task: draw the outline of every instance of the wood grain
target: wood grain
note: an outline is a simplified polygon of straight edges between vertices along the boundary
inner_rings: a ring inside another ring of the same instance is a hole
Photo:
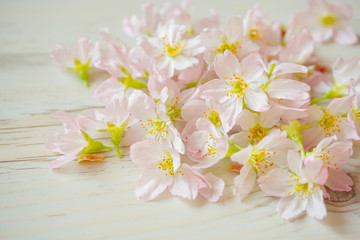
[[[232,194],[232,180],[235,175],[228,170],[230,160],[225,160],[211,168],[214,173],[224,178],[226,185],[223,197],[218,203],[209,203],[201,197],[191,202],[164,193],[153,202],[143,202],[135,197],[134,189],[141,170],[130,161],[128,148],[122,148],[123,159],[118,159],[113,151],[106,153],[105,163],[70,163],[59,169],[50,170],[47,164],[57,156],[45,148],[44,143],[48,136],[62,129],[61,124],[53,117],[56,110],[63,109],[76,113],[90,107],[102,110],[102,105],[91,98],[93,91],[105,76],[96,76],[88,90],[74,75],[63,71],[51,64],[47,51],[58,42],[68,46],[74,45],[79,37],[85,35],[97,39],[97,27],[105,26],[129,40],[120,30],[122,18],[133,12],[140,13],[139,0],[129,2],[108,0],[104,1],[4,1],[0,2],[0,191],[0,239],[186,239],[316,239],[360,239],[360,159],[351,159],[345,169],[355,181],[353,191],[346,193],[330,192],[331,201],[327,201],[328,216],[321,222],[304,215],[292,221],[282,220],[275,210],[277,199],[266,195],[257,189],[242,202]],[[209,6],[215,6],[223,20],[237,11],[242,13],[252,5],[252,1],[229,1],[229,5],[218,1],[202,1],[195,3],[200,15],[205,15]],[[303,2],[283,0],[275,4],[271,1],[260,1],[271,17],[277,17],[284,21],[294,12],[307,7]],[[327,45],[319,48],[317,53],[324,62],[330,62],[338,55],[345,57],[360,55],[359,46],[345,47],[334,45]],[[359,33],[360,27],[360,5],[358,1],[349,1],[355,12],[355,18],[352,23]]]

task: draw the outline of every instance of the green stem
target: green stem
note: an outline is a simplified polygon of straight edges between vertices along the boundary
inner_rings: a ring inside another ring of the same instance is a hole
[[[114,145],[116,152],[119,158],[121,158],[122,157],[120,151],[119,146],[118,145]]]
[[[228,139],[229,144],[233,147],[239,149],[237,150],[242,150],[242,148],[233,142],[229,140]]]

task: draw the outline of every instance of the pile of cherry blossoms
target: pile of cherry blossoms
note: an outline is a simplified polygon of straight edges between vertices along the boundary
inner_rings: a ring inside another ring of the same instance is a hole
[[[74,52],[58,44],[50,53],[55,63],[74,72],[88,85],[89,75],[95,71],[105,71],[111,76],[98,86],[92,97],[106,105],[101,113],[90,108],[77,116],[61,111],[55,114],[63,124],[64,130],[50,137],[47,143],[48,148],[62,155],[50,163],[50,168],[57,168],[73,160],[84,161],[104,161],[103,151],[113,149],[121,159],[120,146],[130,146],[130,159],[143,170],[136,187],[136,196],[145,201],[152,200],[165,190],[174,195],[193,200],[200,194],[211,202],[219,201],[225,185],[221,178],[211,173],[211,167],[221,161],[228,162],[229,174],[234,175],[233,186],[234,192],[241,200],[248,196],[257,184],[265,194],[280,198],[276,208],[283,218],[290,219],[305,211],[311,216],[320,219],[327,214],[324,198],[329,198],[328,189],[347,192],[352,189],[353,181],[342,169],[350,157],[354,158],[360,142],[360,58],[343,59],[339,57],[329,66],[320,65],[314,55],[315,45],[331,41],[349,45],[357,42],[357,37],[348,23],[352,16],[352,7],[341,3],[329,3],[324,0],[309,0],[309,11],[296,13],[286,25],[266,19],[263,10],[257,5],[247,11],[245,16],[233,15],[222,25],[214,11],[207,18],[195,19],[189,13],[190,4],[185,0],[181,6],[169,3],[159,8],[150,3],[142,4],[143,15],[126,18],[123,25],[126,32],[134,38],[134,46],[130,48],[104,28],[99,30],[108,50],[101,53],[99,44],[84,38],[80,39]],[[111,139],[113,146],[105,146],[102,142],[106,138]]]

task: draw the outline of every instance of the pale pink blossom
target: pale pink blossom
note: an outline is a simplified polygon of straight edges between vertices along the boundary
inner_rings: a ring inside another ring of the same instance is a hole
[[[79,39],[77,46],[75,50],[70,50],[59,44],[54,47],[50,52],[50,55],[54,63],[58,64],[60,66],[73,71],[77,72],[80,78],[85,82],[86,86],[88,86],[88,80],[89,78],[88,73],[90,69],[94,67],[94,63],[100,58],[100,50],[99,45],[97,42],[94,44],[87,38],[83,38]]]
[[[94,66],[94,64],[100,57],[99,43],[92,43],[88,38],[84,37],[84,38],[79,39],[77,46],[73,51],[68,49],[61,45],[57,45],[50,51],[50,55],[55,63],[63,67],[72,69],[76,67],[76,60],[78,60],[81,64],[85,64],[89,62],[89,66]]]
[[[205,197],[210,201],[217,201],[221,195],[224,188],[224,181],[211,174],[203,175],[197,172],[188,165],[186,164],[181,164],[181,161],[179,153],[173,149],[168,148],[154,140],[149,139],[144,141],[138,142],[134,144],[130,147],[130,156],[132,161],[144,170],[137,183],[136,192],[137,197],[145,201],[151,201],[167,188],[174,195],[182,197],[191,200],[195,199],[199,193]]]
[[[337,141],[337,137],[335,136],[324,138],[320,142],[307,158],[305,158],[304,165],[312,164],[309,162],[319,159],[323,162],[323,166],[327,169],[328,173],[328,179],[324,185],[335,191],[351,191],[353,183],[352,179],[342,171],[341,167],[344,166],[352,154],[352,142],[348,141],[344,142]]]
[[[243,22],[244,35],[254,43],[261,47],[261,51],[268,55],[273,56],[277,54],[280,49],[281,39],[282,35],[281,34],[281,27],[279,22],[275,21],[269,23],[269,19],[265,19],[265,15],[259,4],[255,4],[252,8],[248,10]]]
[[[356,91],[360,93],[360,57],[353,57],[349,59],[345,60],[340,57],[337,57],[332,65],[332,69],[334,81],[334,86],[338,87],[342,87],[343,85],[343,92],[344,94],[349,93],[346,91],[352,79],[354,82],[353,84]]]
[[[309,0],[308,3],[309,8],[307,12],[298,12],[294,17],[295,24],[308,28],[316,42],[326,42],[332,39],[341,44],[353,44],[357,42],[357,38],[356,34],[350,26],[349,21],[353,17],[353,12],[352,7],[348,5],[340,2],[329,3],[325,0]]]
[[[144,35],[151,36],[155,35],[158,25],[162,22],[162,18],[160,14],[159,15],[159,11],[153,3],[143,3],[141,6],[143,13],[143,18],[140,18],[134,14],[130,17],[123,20],[123,25],[125,32],[131,36],[135,37]]]
[[[207,119],[200,118],[196,121],[196,125],[197,129],[188,137],[186,152],[189,159],[199,164],[194,167],[201,168],[207,168],[217,163],[220,159],[224,158],[226,154],[229,147],[228,139],[227,135],[222,134],[216,127],[212,122]]]
[[[220,104],[219,115],[220,113],[220,118],[229,120],[227,122],[223,122],[225,129],[231,129],[234,125],[236,119],[243,108],[243,103],[252,110],[260,112],[267,111],[270,107],[266,93],[259,86],[267,80],[263,69],[262,60],[260,56],[256,54],[252,54],[243,59],[241,62],[227,49],[223,55],[217,55],[215,58],[215,63],[214,67],[217,74],[220,79],[215,79],[208,82],[202,86],[202,97],[213,99]]]
[[[182,142],[179,131],[175,127],[169,116],[167,114],[167,110],[165,105],[160,101],[156,104],[154,100],[144,93],[138,90],[134,90],[134,91],[129,97],[129,113],[133,116],[140,121],[131,126],[127,131],[122,142],[126,145],[131,145],[138,141],[146,139],[153,139],[177,150],[178,152],[183,153],[185,152],[183,140]]]
[[[253,52],[257,52],[261,49],[257,45],[248,40],[245,39],[245,35],[243,31],[243,21],[242,17],[238,16],[233,16],[228,19],[223,33],[219,28],[209,28],[205,29],[200,35],[201,39],[203,43],[206,48],[206,51],[204,55],[204,59],[211,69],[214,64],[215,55],[222,54],[227,50],[231,51],[236,56],[241,59]]]
[[[240,171],[240,175],[234,178],[234,194],[239,196],[241,200],[246,197],[251,191],[256,181],[257,176],[261,176],[270,169],[286,164],[287,154],[289,150],[297,150],[299,149],[295,142],[286,137],[286,132],[274,129],[256,145],[251,145],[235,153],[231,156],[231,160],[243,165]]]
[[[309,62],[313,60],[313,56],[315,48],[315,44],[313,39],[311,35],[307,29],[303,29],[299,31],[295,31],[295,27],[293,24],[287,31],[283,43],[284,47],[282,47],[279,53],[279,60],[282,62],[287,62],[299,64],[304,65]]]
[[[260,177],[258,180],[260,188],[267,194],[281,198],[277,205],[276,209],[284,219],[293,219],[305,210],[311,216],[320,219],[326,216],[327,213],[323,197],[322,187],[325,183],[328,177],[326,169],[322,166],[322,161],[318,159],[312,161],[307,165],[303,167],[303,160],[298,152],[293,151],[289,151],[287,158],[289,169],[275,168],[271,170],[265,175]]]
[[[302,118],[307,116],[307,106],[309,105],[310,95],[309,96],[310,87],[306,84],[296,80],[292,79],[292,74],[299,73],[307,73],[307,67],[291,63],[278,63],[280,64],[271,63],[267,68],[267,73],[269,78],[267,83],[262,86],[267,95],[271,106],[279,109],[281,113],[281,118],[288,120],[292,120],[298,118]]]
[[[149,38],[143,37],[139,39],[139,43],[148,56],[154,58],[154,63],[160,72],[161,72],[168,77],[172,77],[175,73],[176,70],[183,70],[194,65],[200,63],[196,57],[197,55],[202,53],[205,49],[203,47],[199,36],[187,39],[184,38],[185,30],[185,26],[181,25],[177,25],[171,22],[168,22],[163,25],[159,26],[156,36]]]
[[[52,161],[49,165],[50,168],[56,168],[60,167],[69,162],[77,158],[81,161],[84,160],[103,161],[104,157],[101,155],[93,155],[90,157],[91,154],[96,153],[102,150],[111,148],[104,146],[101,142],[91,139],[82,129],[77,117],[76,117],[71,114],[60,111],[56,113],[56,117],[61,121],[64,127],[64,131],[56,133],[54,136],[50,136],[46,143],[46,147],[51,150],[58,153],[63,154],[60,156],[58,156],[56,160]],[[85,155],[84,159],[80,158]]]
[[[253,145],[258,143],[267,135],[269,131],[279,124],[280,120],[280,112],[277,108],[273,108],[265,112],[258,113],[254,113],[246,109],[241,112],[236,120],[236,125],[240,126],[242,131],[235,133],[231,135],[230,140],[235,143],[239,146],[244,148],[251,144]]]
[[[303,119],[305,123],[312,126],[312,127],[302,131],[304,147],[309,149],[315,146],[324,138],[330,136],[336,135],[339,141],[352,140],[360,140],[359,135],[348,120],[342,116],[350,110],[354,95],[333,99],[328,105],[325,110],[323,110],[315,106],[309,106],[309,116]]]

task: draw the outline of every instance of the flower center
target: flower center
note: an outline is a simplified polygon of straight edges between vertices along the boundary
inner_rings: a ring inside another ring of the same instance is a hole
[[[293,194],[291,193],[296,193],[298,197],[301,197],[302,199],[303,200],[308,199],[308,195],[312,195],[314,193],[310,191],[310,188],[308,183],[299,183],[300,179],[299,177],[294,176],[293,172],[292,174],[291,172],[289,176],[291,178],[292,182],[291,184],[290,182],[290,187],[294,187],[292,188],[296,191],[289,191],[288,194],[289,195]]]
[[[140,123],[143,128],[152,136],[153,134],[154,139],[158,141],[161,140],[165,141],[166,136],[168,132],[168,127],[167,123],[158,119],[156,120],[149,119],[146,123]]]
[[[264,37],[264,31],[262,27],[262,24],[255,23],[255,27],[254,27],[250,29],[248,34],[251,39],[253,40],[257,38],[261,38]]]
[[[342,120],[341,121],[340,116],[335,116],[325,112],[323,118],[319,121],[320,125],[324,130],[327,136],[331,136],[333,134],[337,132],[340,132],[339,124]]]
[[[183,39],[181,37],[179,40],[175,42],[173,39],[170,43],[166,43],[163,49],[163,53],[166,54],[170,55],[171,57],[175,57],[180,54],[181,49],[187,45],[182,43]],[[166,34],[163,38],[164,41],[167,37],[167,35]]]
[[[268,151],[262,150],[260,150],[254,147],[252,151],[252,153],[250,157],[249,162],[255,169],[256,170],[261,173],[264,173],[264,169],[268,168],[269,166],[273,166],[274,163],[271,160],[270,154],[272,154]],[[277,154],[275,153],[277,152],[272,152],[273,155]]]
[[[335,157],[335,155],[331,155],[329,150],[325,151],[327,152],[322,152],[322,153],[316,156],[317,157],[322,159],[323,163],[323,165],[329,169],[331,168],[336,169],[338,169],[338,165],[334,162],[333,161]]]
[[[354,119],[357,124],[360,124],[360,109],[356,109],[352,108],[352,111],[354,115]]]
[[[329,13],[330,14],[327,14],[321,17],[320,22],[321,20],[322,25],[327,26],[325,27],[330,27],[334,25],[339,19],[334,15]]]
[[[261,140],[266,136],[266,130],[258,124],[257,125],[250,129],[249,132],[250,134],[248,135],[249,141],[249,143],[253,145],[254,144],[258,143]]]
[[[205,117],[209,120],[217,127],[221,127],[222,124],[219,116],[219,113],[214,110],[210,110],[210,108],[208,108],[208,112],[205,111],[204,113]]]
[[[234,54],[238,53],[236,52],[242,47],[240,46],[238,41],[234,43],[230,44],[224,41],[222,45],[217,49],[218,52],[223,54],[226,50],[228,50],[232,52]]]
[[[181,114],[181,107],[184,105],[182,104],[181,103],[179,107],[179,101],[178,103],[179,98],[177,96],[167,107],[167,114],[173,122],[176,120],[182,119]],[[182,96],[181,99],[183,99]]]
[[[234,74],[233,73],[233,78],[227,79],[228,78],[224,78],[229,84],[231,88],[230,92],[226,95],[231,97],[233,96],[235,96],[238,98],[244,99],[245,91],[248,85],[246,83],[242,78],[238,77]],[[224,88],[227,89],[227,87]]]
[[[216,153],[217,155],[218,149],[216,147],[216,138],[210,133],[209,132],[208,139],[206,142],[207,144],[207,153],[202,156],[204,157],[215,157]]]
[[[158,163],[158,168],[164,171],[166,176],[169,174],[172,175],[174,175],[173,160],[171,156],[170,152],[167,151],[162,157],[162,158]]]

